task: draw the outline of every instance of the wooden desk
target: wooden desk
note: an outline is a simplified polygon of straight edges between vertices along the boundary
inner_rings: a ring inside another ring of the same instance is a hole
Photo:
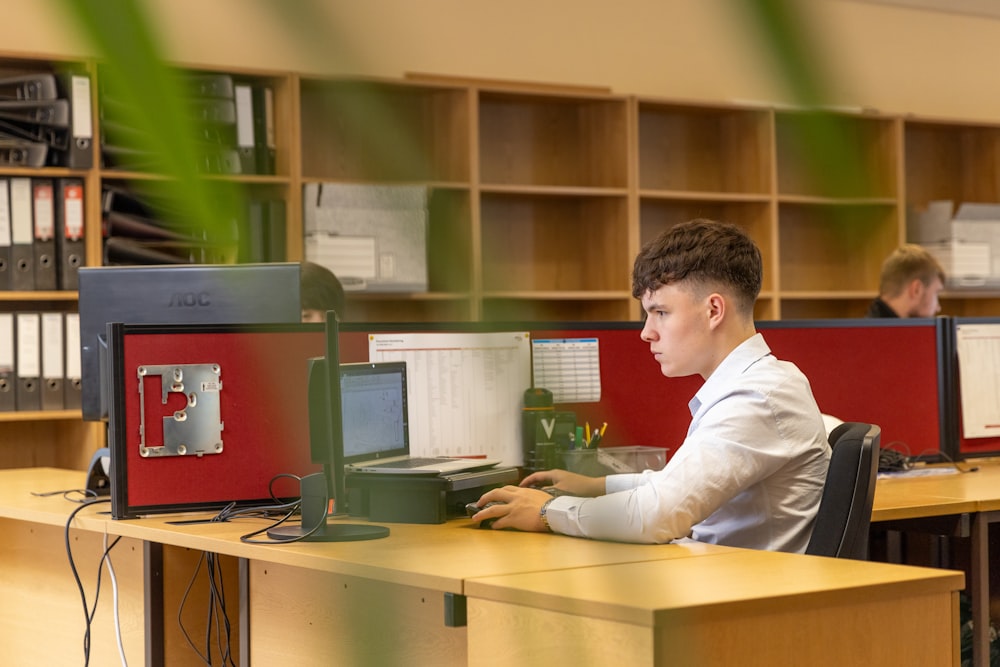
[[[880,629],[882,618],[902,603],[928,621],[920,633],[921,656],[910,664],[957,663],[957,592],[962,586],[962,573],[743,550],[700,544],[634,545],[584,540],[552,535],[481,530],[462,520],[439,525],[391,524],[391,537],[371,542],[259,545],[242,543],[238,537],[264,524],[258,520],[171,526],[165,517],[116,522],[97,512],[107,506],[90,506],[74,521],[79,551],[91,552],[93,580],[103,534],[125,537],[114,553],[116,568],[128,567],[130,619],[148,602],[142,591],[139,555],[152,544],[182,551],[219,553],[241,562],[241,664],[349,664],[464,665],[497,664],[496,646],[507,650],[544,651],[565,631],[569,637],[596,630],[589,642],[616,645],[616,655],[634,653],[640,664],[664,664],[666,645],[670,656],[716,656],[716,644],[737,650],[728,637],[759,641],[785,632],[810,646],[819,626]],[[79,660],[83,632],[82,607],[61,551],[55,547],[72,505],[60,498],[36,498],[28,491],[72,488],[81,482],[82,473],[41,469],[0,471],[0,521],[18,528],[14,547],[0,549],[3,598],[18,600],[0,613],[9,640],[4,656],[20,663],[65,664]],[[110,620],[95,628],[93,665],[116,662]],[[450,627],[445,624],[446,595],[469,602],[468,626]],[[854,665],[880,653],[881,634],[852,638]],[[135,625],[126,638],[129,661],[140,664],[143,631]],[[644,641],[634,647],[619,645],[609,630]],[[740,649],[741,664],[758,663],[756,651]],[[773,664],[774,650],[761,656],[760,664]],[[28,608],[35,622],[16,622]],[[171,619],[176,609],[168,599],[163,605]],[[49,622],[48,615],[68,618],[66,624]],[[549,590],[532,591],[548,580]],[[827,651],[810,647],[807,656]],[[537,664],[535,656],[520,664]]]
[[[755,664],[828,666],[859,665],[957,665],[958,637],[956,585],[961,585],[962,576],[954,571],[939,579],[926,577],[927,570],[901,566],[874,567],[875,563],[743,550],[705,558],[692,558],[666,563],[656,561],[475,579],[467,582],[470,621],[469,630],[470,664],[486,666],[612,664],[705,667]],[[916,619],[905,642],[886,641],[884,620],[902,615]]]
[[[611,564],[707,557],[737,550],[705,544],[675,545],[636,545],[573,539],[550,535],[483,530],[464,520],[437,525],[390,524],[390,537],[369,542],[305,543],[262,545],[241,543],[239,537],[265,524],[257,520],[243,520],[222,524],[170,525],[170,518],[153,517],[140,520],[112,522],[107,529],[112,533],[150,541],[212,551],[247,559],[247,585],[251,592],[245,612],[250,624],[242,633],[250,638],[245,650],[255,663],[280,664],[294,651],[306,661],[295,664],[404,664],[408,666],[469,665],[467,627],[446,627],[449,595],[465,596],[466,583],[473,578],[570,568],[586,569]]]
[[[48,665],[83,664],[85,624],[83,602],[70,568],[66,549],[65,528],[69,515],[78,505],[59,495],[38,498],[31,493],[83,488],[85,473],[52,469],[0,470],[0,592],[0,639],[5,663]],[[142,542],[127,540],[112,551],[112,563],[118,579],[123,642],[129,664],[142,664],[145,635],[143,621],[144,603]],[[97,572],[103,550],[104,526],[111,520],[98,512],[110,508],[105,504],[87,507],[74,518],[69,540],[89,605],[93,605]],[[105,572],[91,636],[90,665],[110,665],[119,663],[113,623],[112,587]]]
[[[986,667],[989,663],[989,614],[990,596],[989,573],[989,524],[1000,521],[1000,461],[976,461],[977,471],[964,473],[956,471],[950,474],[925,477],[904,477],[880,479],[877,483],[872,516],[873,523],[883,523],[886,528],[905,530],[913,529],[937,534],[970,538],[970,574],[969,589],[972,607],[973,627],[973,654],[975,667]]]

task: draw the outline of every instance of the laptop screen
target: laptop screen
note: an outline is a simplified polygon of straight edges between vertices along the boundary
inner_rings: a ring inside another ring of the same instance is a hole
[[[341,364],[341,390],[344,442],[344,463],[348,464],[409,454],[406,378],[406,363],[394,362]]]

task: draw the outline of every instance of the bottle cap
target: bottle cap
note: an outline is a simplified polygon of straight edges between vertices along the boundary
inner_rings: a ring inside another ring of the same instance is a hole
[[[543,388],[530,388],[524,391],[523,399],[524,409],[536,409],[549,408],[553,407],[553,395],[551,391]]]

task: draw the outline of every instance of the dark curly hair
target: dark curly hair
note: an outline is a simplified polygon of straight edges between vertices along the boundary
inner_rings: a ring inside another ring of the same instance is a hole
[[[762,261],[759,249],[746,232],[737,225],[705,219],[695,219],[675,225],[644,245],[635,260],[632,277],[632,296],[638,298],[665,285],[686,282],[695,288],[726,289],[732,293],[741,312],[752,316],[753,306],[760,291],[762,282]]]
[[[337,311],[338,317],[343,321],[346,302],[343,286],[333,272],[321,265],[308,261],[302,261],[301,265],[300,282],[300,293],[301,309],[306,310],[316,310],[324,312],[331,310]]]

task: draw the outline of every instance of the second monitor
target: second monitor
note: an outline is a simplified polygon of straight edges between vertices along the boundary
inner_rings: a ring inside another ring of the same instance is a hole
[[[91,422],[107,419],[109,394],[103,371],[107,349],[106,329],[109,323],[140,324],[188,324],[293,323],[301,320],[300,293],[300,266],[296,263],[272,263],[274,264],[86,267],[79,270],[79,297],[81,356],[81,397],[83,418]]]

